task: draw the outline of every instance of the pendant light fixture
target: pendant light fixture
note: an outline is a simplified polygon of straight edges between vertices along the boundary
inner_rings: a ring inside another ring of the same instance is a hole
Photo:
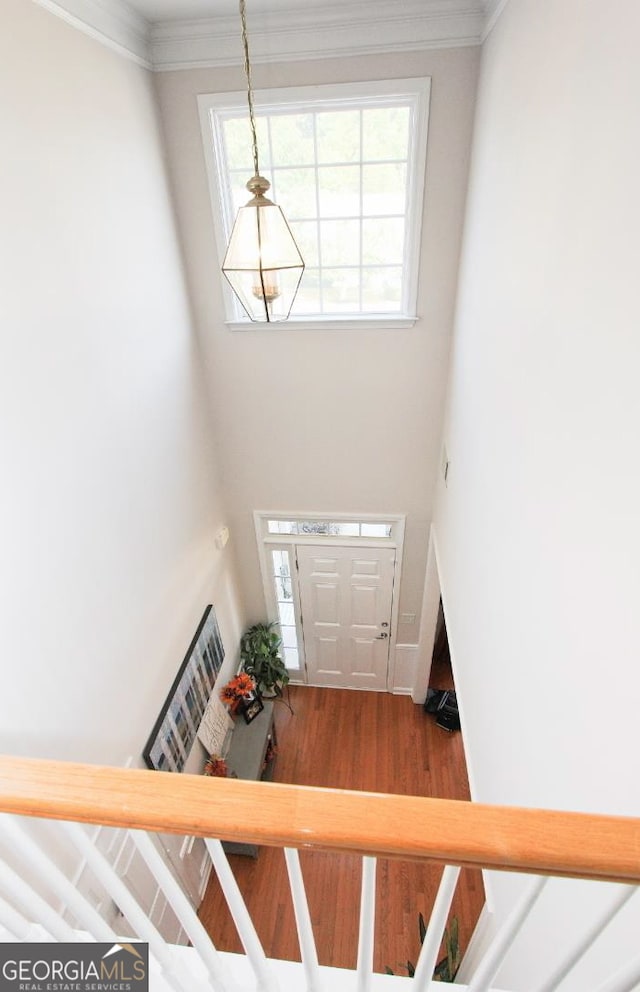
[[[252,197],[245,206],[239,209],[230,238],[222,269],[234,292],[251,320],[271,322],[287,320],[304,270],[304,263],[289,227],[280,208],[265,196],[270,187],[270,182],[259,174],[258,151],[246,22],[245,0],[239,0],[252,145],[254,176],[245,184]]]

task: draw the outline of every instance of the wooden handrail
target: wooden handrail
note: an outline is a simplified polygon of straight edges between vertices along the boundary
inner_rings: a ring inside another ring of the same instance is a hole
[[[484,805],[467,802],[255,782],[43,760],[0,756],[0,811],[23,815],[187,835],[207,836],[262,845],[319,849],[487,868],[640,883],[640,819]]]

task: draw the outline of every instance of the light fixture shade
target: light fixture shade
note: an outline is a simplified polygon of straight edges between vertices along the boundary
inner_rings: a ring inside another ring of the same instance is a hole
[[[288,318],[304,269],[304,263],[288,225],[280,208],[259,192],[252,200],[238,211],[223,264],[221,269],[251,320],[269,322],[283,320]]]

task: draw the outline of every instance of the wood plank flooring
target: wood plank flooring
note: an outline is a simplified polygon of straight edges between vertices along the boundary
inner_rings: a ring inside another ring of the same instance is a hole
[[[405,697],[379,693],[297,686],[290,688],[294,717],[281,702],[275,706],[279,748],[274,780],[279,782],[456,799],[470,799],[461,733],[449,734],[436,726],[433,718]],[[354,969],[356,962],[361,859],[347,855],[300,852],[320,964]],[[439,867],[382,859],[378,863],[377,888],[377,914],[374,968],[382,973],[388,964],[396,974],[407,974],[402,966],[408,960],[415,962],[419,951],[418,915],[421,911],[428,921],[440,876]],[[229,858],[268,957],[300,961],[299,950],[283,855],[279,849],[262,848],[256,861],[239,855]],[[211,878],[199,915],[219,950],[242,951],[217,879]],[[481,872],[463,869],[452,912],[459,920],[461,947],[466,948],[484,900]],[[430,680],[440,688],[447,687],[447,672]]]

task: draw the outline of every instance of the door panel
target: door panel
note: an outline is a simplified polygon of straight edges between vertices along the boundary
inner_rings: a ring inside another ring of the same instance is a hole
[[[337,582],[329,583],[324,581],[321,583],[316,583],[313,588],[314,614],[318,622],[326,624],[330,624],[339,625],[340,621],[339,616],[339,587]]]
[[[385,690],[387,686],[389,643],[395,563],[395,549],[381,548],[318,547],[300,544],[297,549],[298,572],[305,651],[309,681],[317,685]]]
[[[353,625],[368,626],[377,626],[378,624],[376,619],[379,613],[380,608],[378,604],[378,591],[375,587],[358,585],[351,588],[351,617]]]
[[[317,663],[316,670],[319,674],[325,675],[336,676],[340,676],[340,670],[338,666],[338,641],[336,637],[332,638],[318,634],[316,638]]]

